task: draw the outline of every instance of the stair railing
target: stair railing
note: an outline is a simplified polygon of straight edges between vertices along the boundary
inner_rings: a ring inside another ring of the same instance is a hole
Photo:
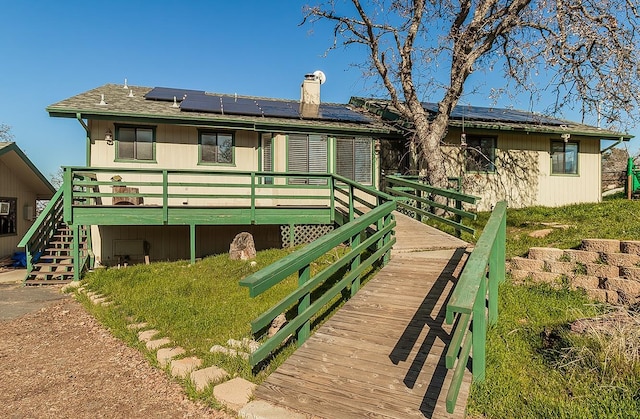
[[[26,252],[27,276],[32,272],[34,263],[44,251],[47,245],[56,231],[58,227],[63,221],[63,190],[62,188],[57,191],[19,243],[17,247],[24,247]]]

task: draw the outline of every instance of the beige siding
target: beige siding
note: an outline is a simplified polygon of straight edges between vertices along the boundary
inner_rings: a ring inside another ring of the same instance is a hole
[[[550,154],[551,140],[560,140],[559,135],[543,134],[531,134],[524,132],[496,132],[492,135],[498,139],[495,159],[496,173],[466,173],[463,150],[460,146],[460,130],[451,130],[446,140],[445,153],[447,157],[447,170],[450,176],[460,176],[463,180],[464,192],[482,197],[477,210],[489,210],[498,200],[507,200],[510,206],[515,208],[535,205],[556,206],[584,202],[599,202],[601,198],[600,189],[600,143],[598,139],[572,136],[572,141],[579,141],[579,150],[578,175],[552,175]],[[474,135],[493,136],[485,131],[465,130],[468,136]]]
[[[22,183],[21,179],[17,176],[0,160],[0,197],[17,198],[17,235],[0,236],[0,257],[11,255],[18,250],[23,250],[16,248],[17,244],[32,225],[33,221],[24,219],[24,207],[27,206],[35,207],[36,194],[28,189],[28,187]]]

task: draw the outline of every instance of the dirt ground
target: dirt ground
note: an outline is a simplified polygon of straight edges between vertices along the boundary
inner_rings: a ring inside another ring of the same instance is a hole
[[[226,418],[230,416],[189,400],[179,384],[171,381],[164,372],[152,367],[141,353],[115,338],[83,309],[81,305],[70,297],[49,301],[36,311],[8,320],[0,319],[0,417],[9,418]]]

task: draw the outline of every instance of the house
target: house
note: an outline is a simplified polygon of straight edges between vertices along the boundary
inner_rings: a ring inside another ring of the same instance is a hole
[[[448,132],[442,146],[445,156],[448,176],[461,180],[462,192],[481,197],[477,210],[489,210],[498,201],[506,199],[511,207],[542,206],[559,206],[568,204],[601,201],[601,153],[622,142],[631,140],[631,135],[532,113],[508,109],[467,106],[457,106],[451,116]],[[382,140],[381,168],[385,173],[421,174],[421,166],[410,168],[411,153],[406,141]],[[392,124],[410,135],[410,130],[387,101],[367,98],[352,98],[350,104],[356,109]],[[425,110],[433,116],[437,108],[437,104],[423,103]]]
[[[49,200],[55,192],[55,188],[49,182],[20,149],[15,142],[0,142],[0,258],[14,254],[18,250],[17,246],[21,238],[31,227],[35,219],[36,200]]]
[[[78,258],[105,266],[147,260],[195,259],[227,251],[236,234],[247,231],[253,234],[257,249],[294,245],[312,241],[352,216],[357,205],[375,205],[376,197],[365,190],[380,189],[385,173],[408,173],[404,162],[407,127],[385,100],[352,98],[348,105],[320,102],[320,89],[325,76],[318,72],[304,76],[299,101],[212,93],[199,90],[158,87],[107,84],[48,106],[49,116],[75,119],[85,128],[86,165],[64,168],[64,184],[53,206],[71,232],[66,240],[79,240],[64,254],[50,256],[73,261],[75,279],[79,274]],[[512,206],[557,205],[574,202],[596,202],[600,200],[600,140],[628,141],[631,136],[524,112],[501,109],[462,107],[454,112],[444,145],[450,176],[460,178],[463,192],[482,197],[479,209],[488,209],[498,200],[507,199]],[[59,232],[39,232],[39,237],[64,236]],[[424,104],[431,113],[434,105]]]
[[[212,93],[196,90],[108,84],[55,103],[47,108],[50,116],[76,119],[86,130],[86,167],[65,168],[66,202],[66,224],[90,226],[88,248],[98,264],[115,265],[131,261],[191,259],[227,251],[234,236],[243,231],[252,232],[257,249],[307,242],[323,234],[335,224],[333,196],[326,173],[335,174],[365,185],[374,186],[380,183],[375,139],[395,135],[387,125],[353,110],[347,105],[320,103],[321,72],[305,76],[301,86],[301,100],[284,100]]]

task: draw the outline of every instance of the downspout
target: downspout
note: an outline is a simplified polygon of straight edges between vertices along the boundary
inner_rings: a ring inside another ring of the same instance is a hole
[[[86,132],[86,167],[90,167],[91,165],[91,133],[89,128],[82,118],[81,113],[76,113],[76,117],[85,130]]]

